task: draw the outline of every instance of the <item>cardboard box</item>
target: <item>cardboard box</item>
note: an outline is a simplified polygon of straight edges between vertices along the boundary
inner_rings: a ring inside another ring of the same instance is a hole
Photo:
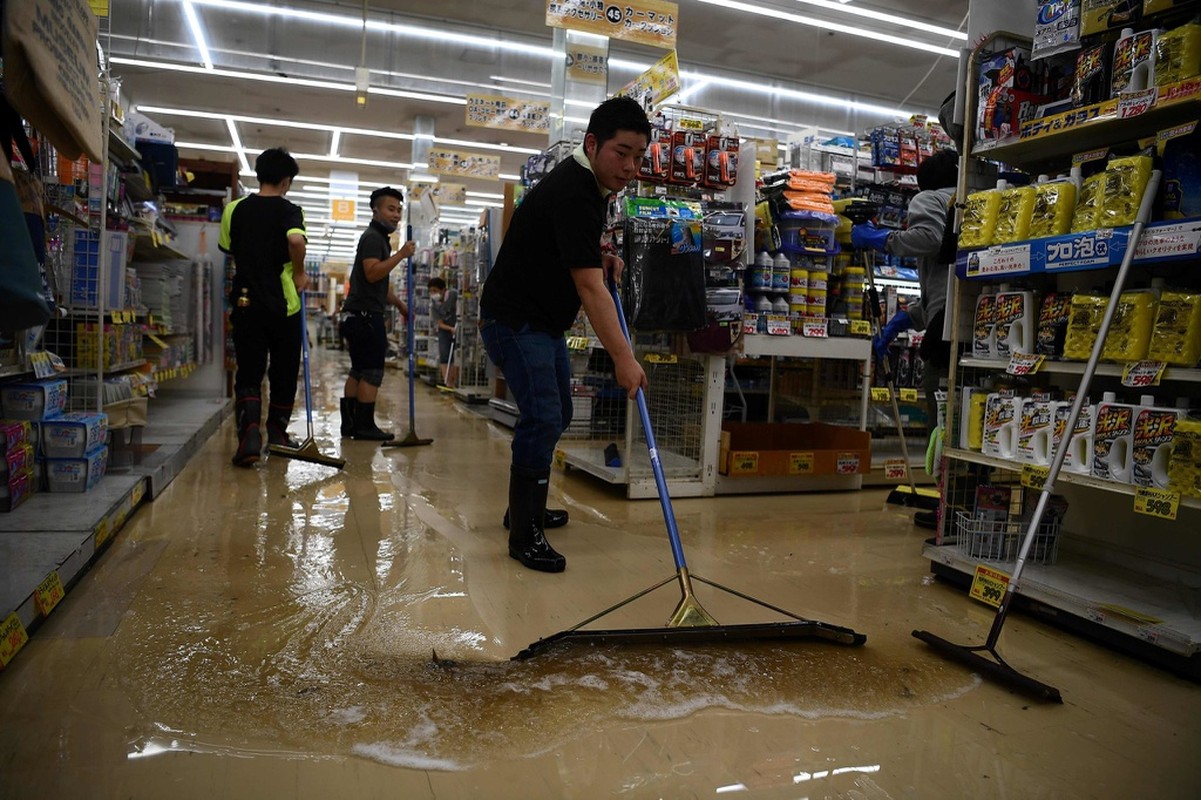
[[[119,401],[105,405],[104,409],[109,418],[108,429],[113,430],[131,427],[146,426],[148,414],[148,397],[138,397]]]
[[[104,446],[94,450],[82,458],[57,459],[53,458],[46,459],[42,462],[46,477],[49,491],[53,493],[81,493],[89,491],[99,482],[106,472],[108,455],[108,447]]]
[[[13,420],[24,420],[37,421],[59,416],[67,406],[68,382],[64,379],[49,379],[35,382],[11,384],[0,387],[0,406],[3,410],[3,416]]]
[[[754,476],[852,475],[869,473],[871,467],[871,433],[848,427],[815,423],[739,423],[725,422],[722,426],[719,466],[719,473],[733,477]]]
[[[41,447],[43,456],[47,458],[82,458],[106,443],[108,430],[108,418],[106,414],[94,412],[71,412],[53,420],[42,423]]]
[[[1023,48],[1010,48],[984,58],[978,67],[977,80],[978,98],[976,136],[978,141],[1003,139],[1020,132],[1022,122],[1033,118],[1041,105],[1047,102],[1048,98],[1036,92],[1036,76],[1030,65],[1030,52]]]
[[[2,420],[0,424],[0,453],[8,453],[24,444],[32,442],[32,427],[29,421],[23,420]]]

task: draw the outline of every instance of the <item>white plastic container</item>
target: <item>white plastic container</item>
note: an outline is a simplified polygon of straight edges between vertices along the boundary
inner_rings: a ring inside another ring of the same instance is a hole
[[[1096,407],[1087,402],[1083,405],[1075,426],[1069,434],[1066,429],[1071,410],[1072,402],[1065,402],[1056,412],[1052,444],[1053,448],[1060,446],[1066,437],[1067,449],[1062,469],[1077,474],[1087,475],[1091,473],[1094,429]],[[1114,399],[1115,395],[1107,393],[1107,397]]]
[[[108,418],[106,414],[94,412],[70,412],[59,417],[40,423],[42,454],[48,458],[81,458],[107,442]]]
[[[82,458],[57,459],[53,458],[45,459],[43,463],[49,491],[53,493],[80,493],[89,491],[99,482],[106,472],[109,449],[105,446],[97,448]]]
[[[1188,412],[1188,398],[1180,398],[1175,408],[1148,406],[1140,406],[1136,418],[1132,443],[1132,462],[1131,481],[1134,485],[1158,488],[1166,488],[1168,484],[1168,472],[1177,420],[1186,416]]]
[[[1106,393],[1105,398],[1097,407],[1093,433],[1093,463],[1091,473],[1093,477],[1123,483],[1130,483],[1133,464],[1132,449],[1135,419],[1140,406],[1154,406],[1154,397],[1144,395],[1138,405],[1116,402],[1114,393]]]
[[[992,291],[992,287],[984,287],[983,291],[977,300],[973,336],[973,356],[979,358],[993,358],[997,355],[995,349],[996,327],[996,307],[997,297]]]
[[[1040,395],[1024,401],[1020,412],[1016,444],[1016,458],[1019,462],[1043,465],[1049,464],[1051,433],[1055,420],[1055,412],[1061,404],[1048,396]]]
[[[1007,285],[1002,285],[996,299],[996,310],[995,333],[993,345],[994,358],[1008,359],[1015,353],[1032,354],[1035,348],[1034,330],[1036,315],[1033,292],[1028,290],[1010,290]]]
[[[1014,397],[1012,393],[991,393],[986,402],[982,446],[982,452],[986,455],[1009,459],[1015,458],[1019,414],[1023,398]]]

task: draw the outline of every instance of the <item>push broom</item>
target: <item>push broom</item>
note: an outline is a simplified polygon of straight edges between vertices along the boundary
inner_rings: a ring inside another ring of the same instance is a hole
[[[966,664],[984,675],[1022,690],[1039,699],[1062,703],[1062,698],[1058,689],[1021,673],[1005,662],[996,649],[1002,628],[1018,588],[1025,562],[1038,530],[1068,449],[1068,436],[1055,449],[1048,475],[1029,523],[1010,579],[993,621],[985,644],[976,646],[958,645],[924,630],[913,630],[913,636],[931,645],[941,654]],[[1161,172],[1155,169],[1149,179],[1095,342],[1075,396],[1065,431],[1074,430],[1085,400],[1109,330],[1125,286],[1126,278],[1160,184]]]
[[[408,355],[407,362],[409,406],[409,423],[407,435],[401,440],[386,441],[381,444],[382,448],[422,446],[432,444],[433,438],[418,438],[415,429],[415,361],[414,288],[413,257],[408,256],[406,270],[406,304],[409,312],[406,316],[406,330]],[[413,230],[410,224],[406,232],[407,241],[412,241]]]
[[[820,639],[844,645],[863,645],[867,637],[848,628],[807,619],[748,595],[689,572],[651,424],[645,393],[640,387],[635,396],[676,568],[676,573],[566,630],[534,642],[515,656],[514,661],[527,659],[561,643],[590,644],[674,644],[687,645],[754,640],[781,640]],[[587,629],[583,627],[667,584],[673,580],[679,581],[682,596],[665,627],[606,630]],[[788,622],[724,625],[717,622],[701,605],[695,595],[692,584],[694,578],[701,582],[789,618]],[[609,284],[621,326],[628,342],[630,336],[620,298],[614,284]]]
[[[302,292],[300,308],[303,371],[307,428],[307,438],[295,448],[277,444],[269,445],[269,453],[283,457],[333,467],[340,470],[345,466],[345,459],[322,454],[315,443],[313,432],[312,398],[307,323],[304,296]]]
[[[907,442],[899,409],[897,389],[889,358],[876,359],[889,391],[893,416],[895,421],[908,485],[897,485],[886,498],[886,503],[930,510],[938,509],[939,496],[935,489],[918,489],[914,480]],[[865,269],[869,285],[868,299],[874,331],[873,338],[873,358],[875,338],[881,336],[884,322],[874,275],[874,258],[870,250],[864,249]],[[840,213],[850,219],[853,224],[862,224],[874,217],[879,207],[873,203],[853,200]],[[931,420],[932,427],[936,424],[937,420]]]

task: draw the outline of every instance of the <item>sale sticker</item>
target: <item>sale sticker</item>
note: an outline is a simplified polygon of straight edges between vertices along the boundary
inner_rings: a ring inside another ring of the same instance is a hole
[[[57,570],[50,573],[36,588],[34,592],[35,605],[42,616],[48,616],[66,594]]]
[[[866,320],[852,320],[850,323],[850,331],[852,335],[861,336],[871,336],[871,324]]]
[[[15,655],[25,644],[28,640],[28,636],[16,613],[12,612],[0,626],[0,668],[7,666]]]
[[[1031,465],[1023,465],[1021,477],[1021,485],[1027,488],[1041,491],[1043,488],[1050,474],[1050,468],[1045,466]]]
[[[801,475],[812,474],[814,471],[814,452],[793,452],[789,454],[789,475]]]
[[[1011,356],[1006,372],[1011,375],[1018,376],[1029,375],[1037,373],[1046,358],[1042,355],[1034,355],[1014,352]]]
[[[970,597],[993,607],[999,607],[1006,592],[1010,579],[1009,575],[1001,571],[979,564],[976,568],[970,591]]]
[[[1134,502],[1134,512],[1167,520],[1176,520],[1180,499],[1180,494],[1174,492],[1148,487],[1139,487],[1136,490]]]
[[[1122,385],[1131,388],[1142,388],[1159,385],[1166,366],[1164,362],[1145,360],[1126,364],[1123,370]]]
[[[891,458],[886,460],[884,466],[885,478],[888,480],[905,480],[907,476],[907,466],[904,458]]]

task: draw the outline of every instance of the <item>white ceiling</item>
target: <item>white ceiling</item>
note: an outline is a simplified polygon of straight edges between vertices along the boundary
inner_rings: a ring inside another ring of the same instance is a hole
[[[234,115],[234,127],[252,166],[255,153],[280,144],[303,156],[330,154],[334,128],[342,128],[336,160],[301,159],[300,186],[305,178],[328,179],[329,169],[356,170],[365,185],[406,183],[415,116],[433,117],[437,145],[501,156],[501,173],[515,177],[529,152],[547,146],[546,136],[465,126],[462,98],[467,93],[494,93],[544,100],[550,84],[552,29],[545,26],[546,0],[370,0],[368,19],[407,27],[367,33],[366,54],[373,92],[365,109],[356,108],[352,86],[363,43],[362,4],[332,0],[191,0],[215,69],[205,69],[182,0],[112,0],[108,49],[125,98],[140,107],[171,109],[148,114],[174,131],[181,146],[182,156],[235,161],[227,115]],[[744,135],[786,137],[803,126],[814,125],[833,131],[863,131],[901,112],[933,112],[953,86],[955,59],[880,40],[888,33],[956,51],[964,42],[948,36],[850,16],[820,7],[821,0],[745,0],[749,4],[871,31],[866,37],[738,11],[734,3],[679,0],[678,52],[688,104],[731,113]],[[881,11],[954,30],[963,24],[969,0],[853,0],[848,6]],[[609,92],[621,87],[665,51],[613,40]],[[497,181],[455,180],[467,184],[474,202],[494,202],[503,189]],[[306,20],[286,16],[288,9],[335,16]],[[568,107],[568,114],[586,118],[589,109]],[[712,76],[734,80],[703,85],[697,83]]]

